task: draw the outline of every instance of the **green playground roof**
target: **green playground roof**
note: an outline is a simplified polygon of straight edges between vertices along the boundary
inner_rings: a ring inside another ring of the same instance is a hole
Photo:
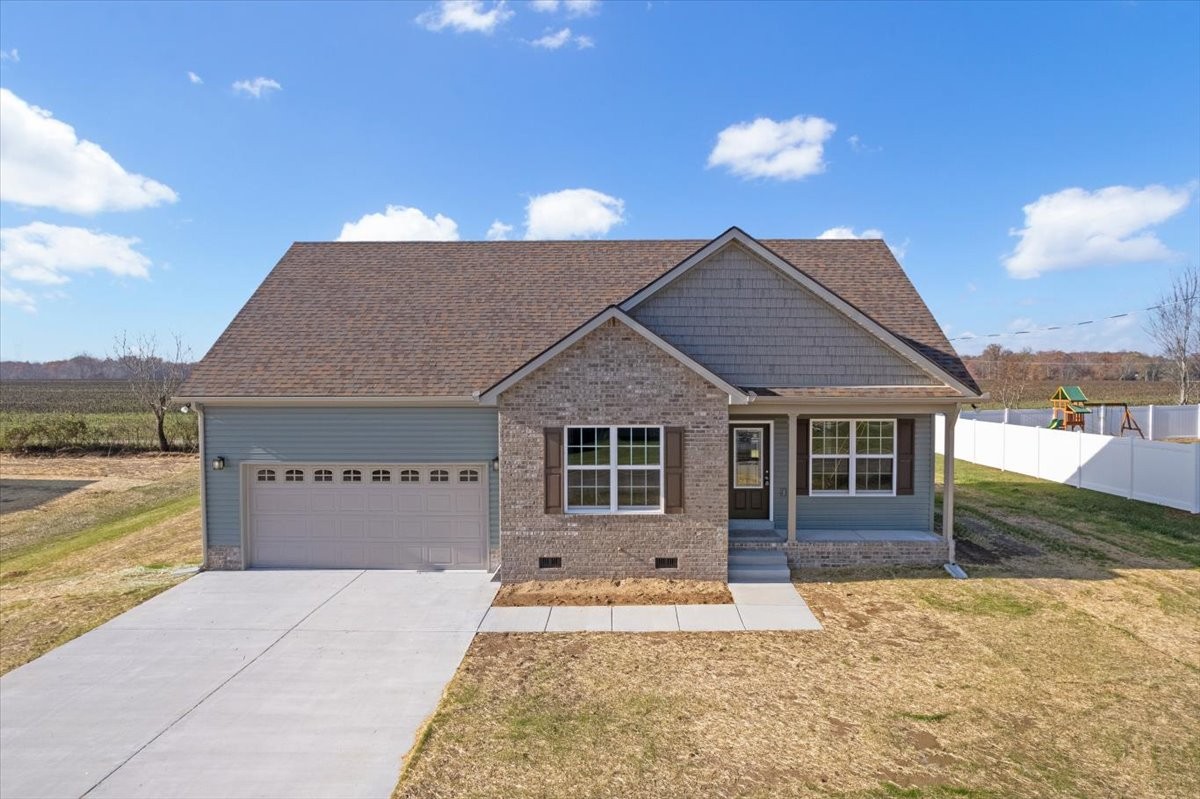
[[[1087,397],[1079,386],[1060,386],[1051,400],[1067,400],[1075,402],[1088,402]]]
[[[1090,410],[1086,406],[1069,404],[1068,407],[1070,411],[1082,414],[1090,413]]]

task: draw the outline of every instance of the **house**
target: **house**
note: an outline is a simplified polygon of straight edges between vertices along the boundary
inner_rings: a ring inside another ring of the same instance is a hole
[[[981,392],[884,242],[865,240],[757,240],[734,227],[712,241],[621,241],[294,243],[196,368],[182,391],[201,417],[204,560],[209,569],[264,567],[500,569],[503,580],[651,575],[725,580],[731,553],[785,559],[791,566],[953,562],[951,468],[942,531],[934,523],[934,414],[946,414],[949,446],[960,403],[979,401]]]

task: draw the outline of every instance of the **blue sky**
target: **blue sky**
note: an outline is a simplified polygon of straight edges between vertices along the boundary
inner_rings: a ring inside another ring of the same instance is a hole
[[[1014,330],[1112,315],[1151,304],[1173,271],[1200,259],[1200,4],[709,4],[664,2],[400,4],[49,4],[10,2],[0,5],[3,237],[0,357],[37,360],[108,351],[115,332],[180,332],[199,358],[292,241],[354,237],[519,237],[711,238],[735,223],[759,238],[884,234],[949,336]],[[990,339],[1012,346],[1112,349],[1149,346],[1136,316],[1065,333]],[[969,354],[988,340],[956,341]]]

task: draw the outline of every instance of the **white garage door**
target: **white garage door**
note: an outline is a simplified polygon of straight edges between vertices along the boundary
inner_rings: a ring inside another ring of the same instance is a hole
[[[416,569],[481,569],[487,567],[488,511],[485,465],[325,464],[280,464],[247,466],[248,496],[248,542],[251,566],[276,567]]]

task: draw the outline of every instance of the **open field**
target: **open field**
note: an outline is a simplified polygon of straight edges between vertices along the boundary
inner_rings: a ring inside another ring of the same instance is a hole
[[[4,673],[85,632],[186,578],[178,571],[200,563],[198,465],[194,455],[145,455],[125,457],[35,458],[0,457],[0,673]]]
[[[661,797],[1064,797],[1194,797],[1200,793],[1200,518],[1168,509],[1100,495],[959,462],[960,557],[973,579],[954,582],[938,569],[799,573],[797,586],[826,627],[821,633],[479,635],[423,735],[396,790],[397,797]]]
[[[1177,397],[1175,387],[1168,381],[1147,382],[1142,381],[1099,380],[1083,380],[1072,383],[1080,386],[1090,401],[1123,402],[1133,405],[1161,404],[1166,405],[1176,404]],[[1044,380],[1030,382],[1023,393],[1020,408],[1050,408],[1049,398],[1063,382]],[[998,402],[979,404],[981,409],[1002,408],[1002,404]],[[986,391],[990,391],[989,380],[980,380],[981,387]]]
[[[0,380],[0,412],[53,412],[83,414],[104,414],[133,412],[138,410],[128,382],[123,380]]]
[[[150,411],[138,407],[127,382],[119,380],[6,380],[0,383],[0,450],[21,452],[84,452],[105,453],[151,451],[158,448],[154,419]],[[175,410],[166,415],[165,432],[173,447],[182,451],[195,451],[198,439],[198,422],[195,414],[184,414]]]

